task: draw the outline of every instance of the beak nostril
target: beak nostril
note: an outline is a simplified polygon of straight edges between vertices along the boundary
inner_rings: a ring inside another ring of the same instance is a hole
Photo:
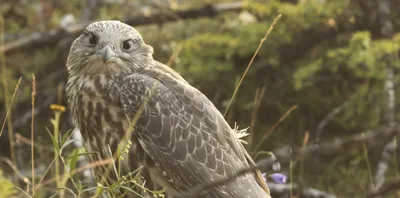
[[[115,51],[116,51],[116,49],[115,45],[105,44],[100,44],[101,50],[97,53],[99,53],[104,63],[105,63],[109,61],[118,56]]]
[[[110,48],[111,48],[112,51],[115,51],[116,50],[116,46],[114,45],[103,43],[99,45],[100,49],[102,49],[108,46]]]

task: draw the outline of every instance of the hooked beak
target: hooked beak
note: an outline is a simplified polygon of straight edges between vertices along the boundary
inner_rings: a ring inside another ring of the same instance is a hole
[[[106,63],[116,57],[117,57],[117,55],[112,49],[110,45],[106,45],[103,49],[101,49],[99,53],[103,61],[103,63]]]

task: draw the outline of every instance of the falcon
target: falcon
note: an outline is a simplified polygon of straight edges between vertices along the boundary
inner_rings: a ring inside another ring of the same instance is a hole
[[[237,137],[222,115],[209,99],[197,89],[193,87],[177,73],[167,66],[153,59],[153,49],[150,45],[146,44],[138,31],[132,27],[119,21],[111,20],[91,23],[78,38],[72,44],[67,61],[67,67],[69,76],[66,89],[68,102],[73,116],[82,134],[87,151],[95,153],[89,156],[92,161],[107,159],[120,148],[118,146],[125,136],[132,144],[121,163],[124,171],[133,171],[140,167],[144,168],[142,175],[146,182],[164,188],[168,197],[181,196],[196,186],[219,180],[230,176],[254,163]],[[233,181],[204,190],[196,196],[200,198],[265,198],[270,197],[265,181],[259,177],[258,171],[237,177]],[[97,167],[94,172],[99,179],[103,177],[107,167]],[[131,135],[126,136],[131,128]],[[109,171],[111,175],[116,173]]]

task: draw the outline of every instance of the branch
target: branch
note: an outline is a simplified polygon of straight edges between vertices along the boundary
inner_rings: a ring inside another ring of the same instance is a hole
[[[387,106],[385,114],[385,118],[386,124],[392,124],[395,120],[395,97],[394,79],[394,70],[391,64],[390,60],[388,60],[386,71],[387,69],[387,76],[385,84],[385,87],[384,87],[387,93]]]
[[[395,102],[394,73],[394,69],[392,66],[391,60],[387,55],[382,58],[386,60],[387,65],[386,67],[387,77],[384,85],[384,89],[387,94],[387,100],[386,109],[384,117],[384,120],[387,125],[392,125],[395,121]],[[393,25],[391,19],[390,0],[382,0],[376,1],[378,8],[377,21],[380,31],[379,37],[387,39],[391,38],[393,34]],[[385,175],[388,169],[390,160],[391,154],[397,147],[396,141],[390,141],[383,149],[381,158],[379,161],[375,175],[374,181],[375,185],[371,190],[378,190],[382,187],[385,182]]]
[[[323,143],[310,145],[303,149],[302,148],[294,149],[290,157],[288,149],[281,149],[273,153],[276,154],[275,155],[281,163],[287,163],[291,160],[295,161],[303,159],[316,154],[324,155],[330,155],[344,150],[348,150],[363,143],[376,146],[380,146],[397,135],[400,135],[400,124],[397,123],[390,126],[383,126],[373,131],[369,131],[351,136],[343,139],[337,138],[330,142]],[[375,141],[379,139],[381,141]]]
[[[391,153],[393,153],[397,147],[397,144],[395,140],[394,140],[387,143],[382,152],[381,158],[378,163],[376,172],[375,173],[374,184],[375,184],[372,189],[373,190],[378,190],[385,182],[385,175],[387,171],[389,166],[389,162],[391,157]],[[387,68],[387,76],[385,84],[385,89],[387,93],[387,106],[386,111],[384,116],[384,120],[387,125],[392,125],[395,121],[395,95],[393,78],[394,74],[394,70],[391,66],[390,62],[389,61]]]
[[[295,184],[294,185],[288,184],[279,184],[268,182],[268,186],[271,192],[271,194],[277,194],[277,195],[281,194],[290,193],[291,189],[293,191],[298,191],[298,189],[301,196],[299,197],[308,198],[336,198],[336,196],[320,190],[312,188],[299,188],[299,186]]]
[[[355,135],[343,140],[339,138],[331,142],[321,144],[317,144],[311,145],[305,148],[299,148],[295,149],[292,155],[288,152],[286,150],[275,153],[275,155],[280,163],[286,163],[291,160],[296,161],[318,153],[331,155],[335,152],[338,152],[343,150],[347,150],[351,147],[356,145],[357,146],[363,143],[376,143],[378,139],[383,140],[392,138],[396,135],[400,135],[400,124],[394,124],[391,126],[384,126],[375,131],[363,133]],[[193,197],[210,188],[219,186],[230,182],[236,179],[237,177],[253,172],[258,169],[262,172],[264,172],[277,160],[270,158],[266,159],[263,159],[256,163],[256,165],[251,165],[247,168],[242,169],[234,174],[224,178],[210,182],[206,183],[200,184],[190,189],[184,194],[180,196],[181,198],[186,197]],[[387,142],[385,141],[378,141],[381,142]]]
[[[392,180],[389,182],[388,182],[379,189],[372,192],[366,195],[368,196],[365,197],[369,198],[373,198],[375,197],[384,195],[390,192],[391,191],[398,189],[400,189],[400,178],[394,180]]]
[[[200,184],[188,190],[188,192],[183,194],[177,198],[179,198],[194,197],[204,191],[208,189],[213,187],[217,187],[230,182],[243,175],[253,172],[262,167],[268,166],[270,166],[277,161],[276,160],[272,158],[267,158],[269,159],[264,159],[257,163],[255,164],[257,165],[250,164],[248,168],[245,168],[240,170],[234,174],[230,176],[211,182],[202,184]]]
[[[337,107],[333,109],[330,113],[326,115],[323,119],[318,125],[316,129],[316,135],[315,139],[316,143],[319,143],[321,134],[326,125],[337,115],[343,111],[344,109],[348,107],[349,101],[345,101],[344,103]]]
[[[207,5],[200,8],[194,9],[180,10],[168,15],[159,13],[154,14],[146,16],[145,15],[135,16],[127,19],[123,21],[131,26],[145,25],[157,23],[162,23],[184,19],[193,19],[205,17],[213,17],[220,14],[227,12],[236,12],[241,10],[245,7],[242,2],[234,2],[230,3],[213,4]],[[47,32],[36,33],[23,37],[12,42],[8,43],[3,46],[0,46],[0,53],[8,54],[23,49],[48,46],[56,43],[64,38],[71,36],[76,36],[83,32],[86,27],[89,23],[84,23],[80,24],[76,24],[70,25],[64,28],[59,28],[53,29]]]
[[[385,182],[385,173],[387,172],[389,165],[389,164],[391,157],[391,153],[394,152],[397,147],[397,145],[395,141],[392,141],[388,144],[387,144],[383,150],[381,158],[379,161],[375,175],[374,181],[375,187],[376,189],[380,189],[383,185]]]

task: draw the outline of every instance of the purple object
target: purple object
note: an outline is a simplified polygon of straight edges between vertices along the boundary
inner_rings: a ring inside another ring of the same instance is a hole
[[[271,177],[274,182],[282,184],[287,182],[287,176],[283,174],[279,173],[275,173],[271,175]]]

